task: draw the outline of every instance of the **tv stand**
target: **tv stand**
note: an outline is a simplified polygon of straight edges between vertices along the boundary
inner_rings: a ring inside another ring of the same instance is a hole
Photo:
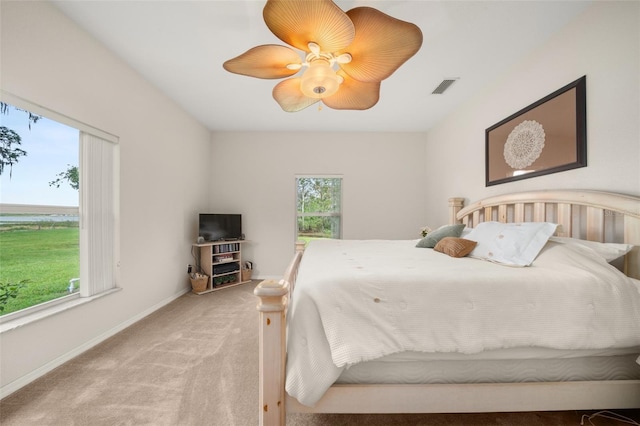
[[[199,243],[192,245],[199,250],[200,269],[209,277],[206,289],[200,292],[193,291],[197,294],[203,294],[238,285],[250,282],[250,279],[244,279],[243,275],[242,246],[248,241],[235,239],[237,240],[220,241]]]

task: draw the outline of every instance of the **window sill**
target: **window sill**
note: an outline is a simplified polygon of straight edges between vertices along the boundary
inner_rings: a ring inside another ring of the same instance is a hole
[[[102,293],[87,297],[81,297],[77,294],[67,296],[48,302],[5,315],[0,318],[0,334],[28,325],[85,304],[121,290],[121,288],[114,288]]]

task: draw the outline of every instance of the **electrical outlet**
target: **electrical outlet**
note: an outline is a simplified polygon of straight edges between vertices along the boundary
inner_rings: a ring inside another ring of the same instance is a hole
[[[187,267],[187,273],[190,274],[192,273],[192,265],[189,264]]]

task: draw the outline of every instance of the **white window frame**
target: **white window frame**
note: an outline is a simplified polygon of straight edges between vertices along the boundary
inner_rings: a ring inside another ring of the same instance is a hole
[[[298,238],[298,218],[301,217],[339,217],[339,232],[338,239],[342,239],[343,233],[343,204],[344,182],[344,176],[337,174],[321,175],[323,174],[297,174],[295,177],[295,201],[294,205],[295,209],[294,234],[296,241]],[[298,195],[298,179],[302,178],[333,179],[341,179],[340,190],[340,212],[325,212],[303,213],[298,213],[297,205]]]
[[[0,317],[0,333],[46,317],[118,290],[120,249],[119,190],[119,137],[88,125],[2,90],[0,94],[1,101],[74,128],[80,131],[79,182],[80,271],[80,292],[27,308]]]

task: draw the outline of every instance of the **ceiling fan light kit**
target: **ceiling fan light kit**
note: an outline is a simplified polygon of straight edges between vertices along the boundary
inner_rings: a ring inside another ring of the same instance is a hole
[[[317,59],[309,64],[301,79],[300,89],[305,96],[321,99],[332,95],[338,91],[339,85],[343,82],[343,78],[338,76],[328,61],[321,59]]]
[[[281,40],[291,46],[304,52],[304,62],[300,53],[289,47],[270,44],[255,47],[223,64],[225,70],[237,74],[266,79],[277,79],[290,77],[277,84],[273,90],[273,96],[284,111],[295,112],[321,101],[327,106],[334,109],[363,110],[373,107],[379,100],[380,83],[394,72],[420,49],[422,42],[422,31],[415,25],[392,17],[370,7],[359,7],[343,12],[332,0],[268,0],[263,11],[263,17],[268,28]]]

